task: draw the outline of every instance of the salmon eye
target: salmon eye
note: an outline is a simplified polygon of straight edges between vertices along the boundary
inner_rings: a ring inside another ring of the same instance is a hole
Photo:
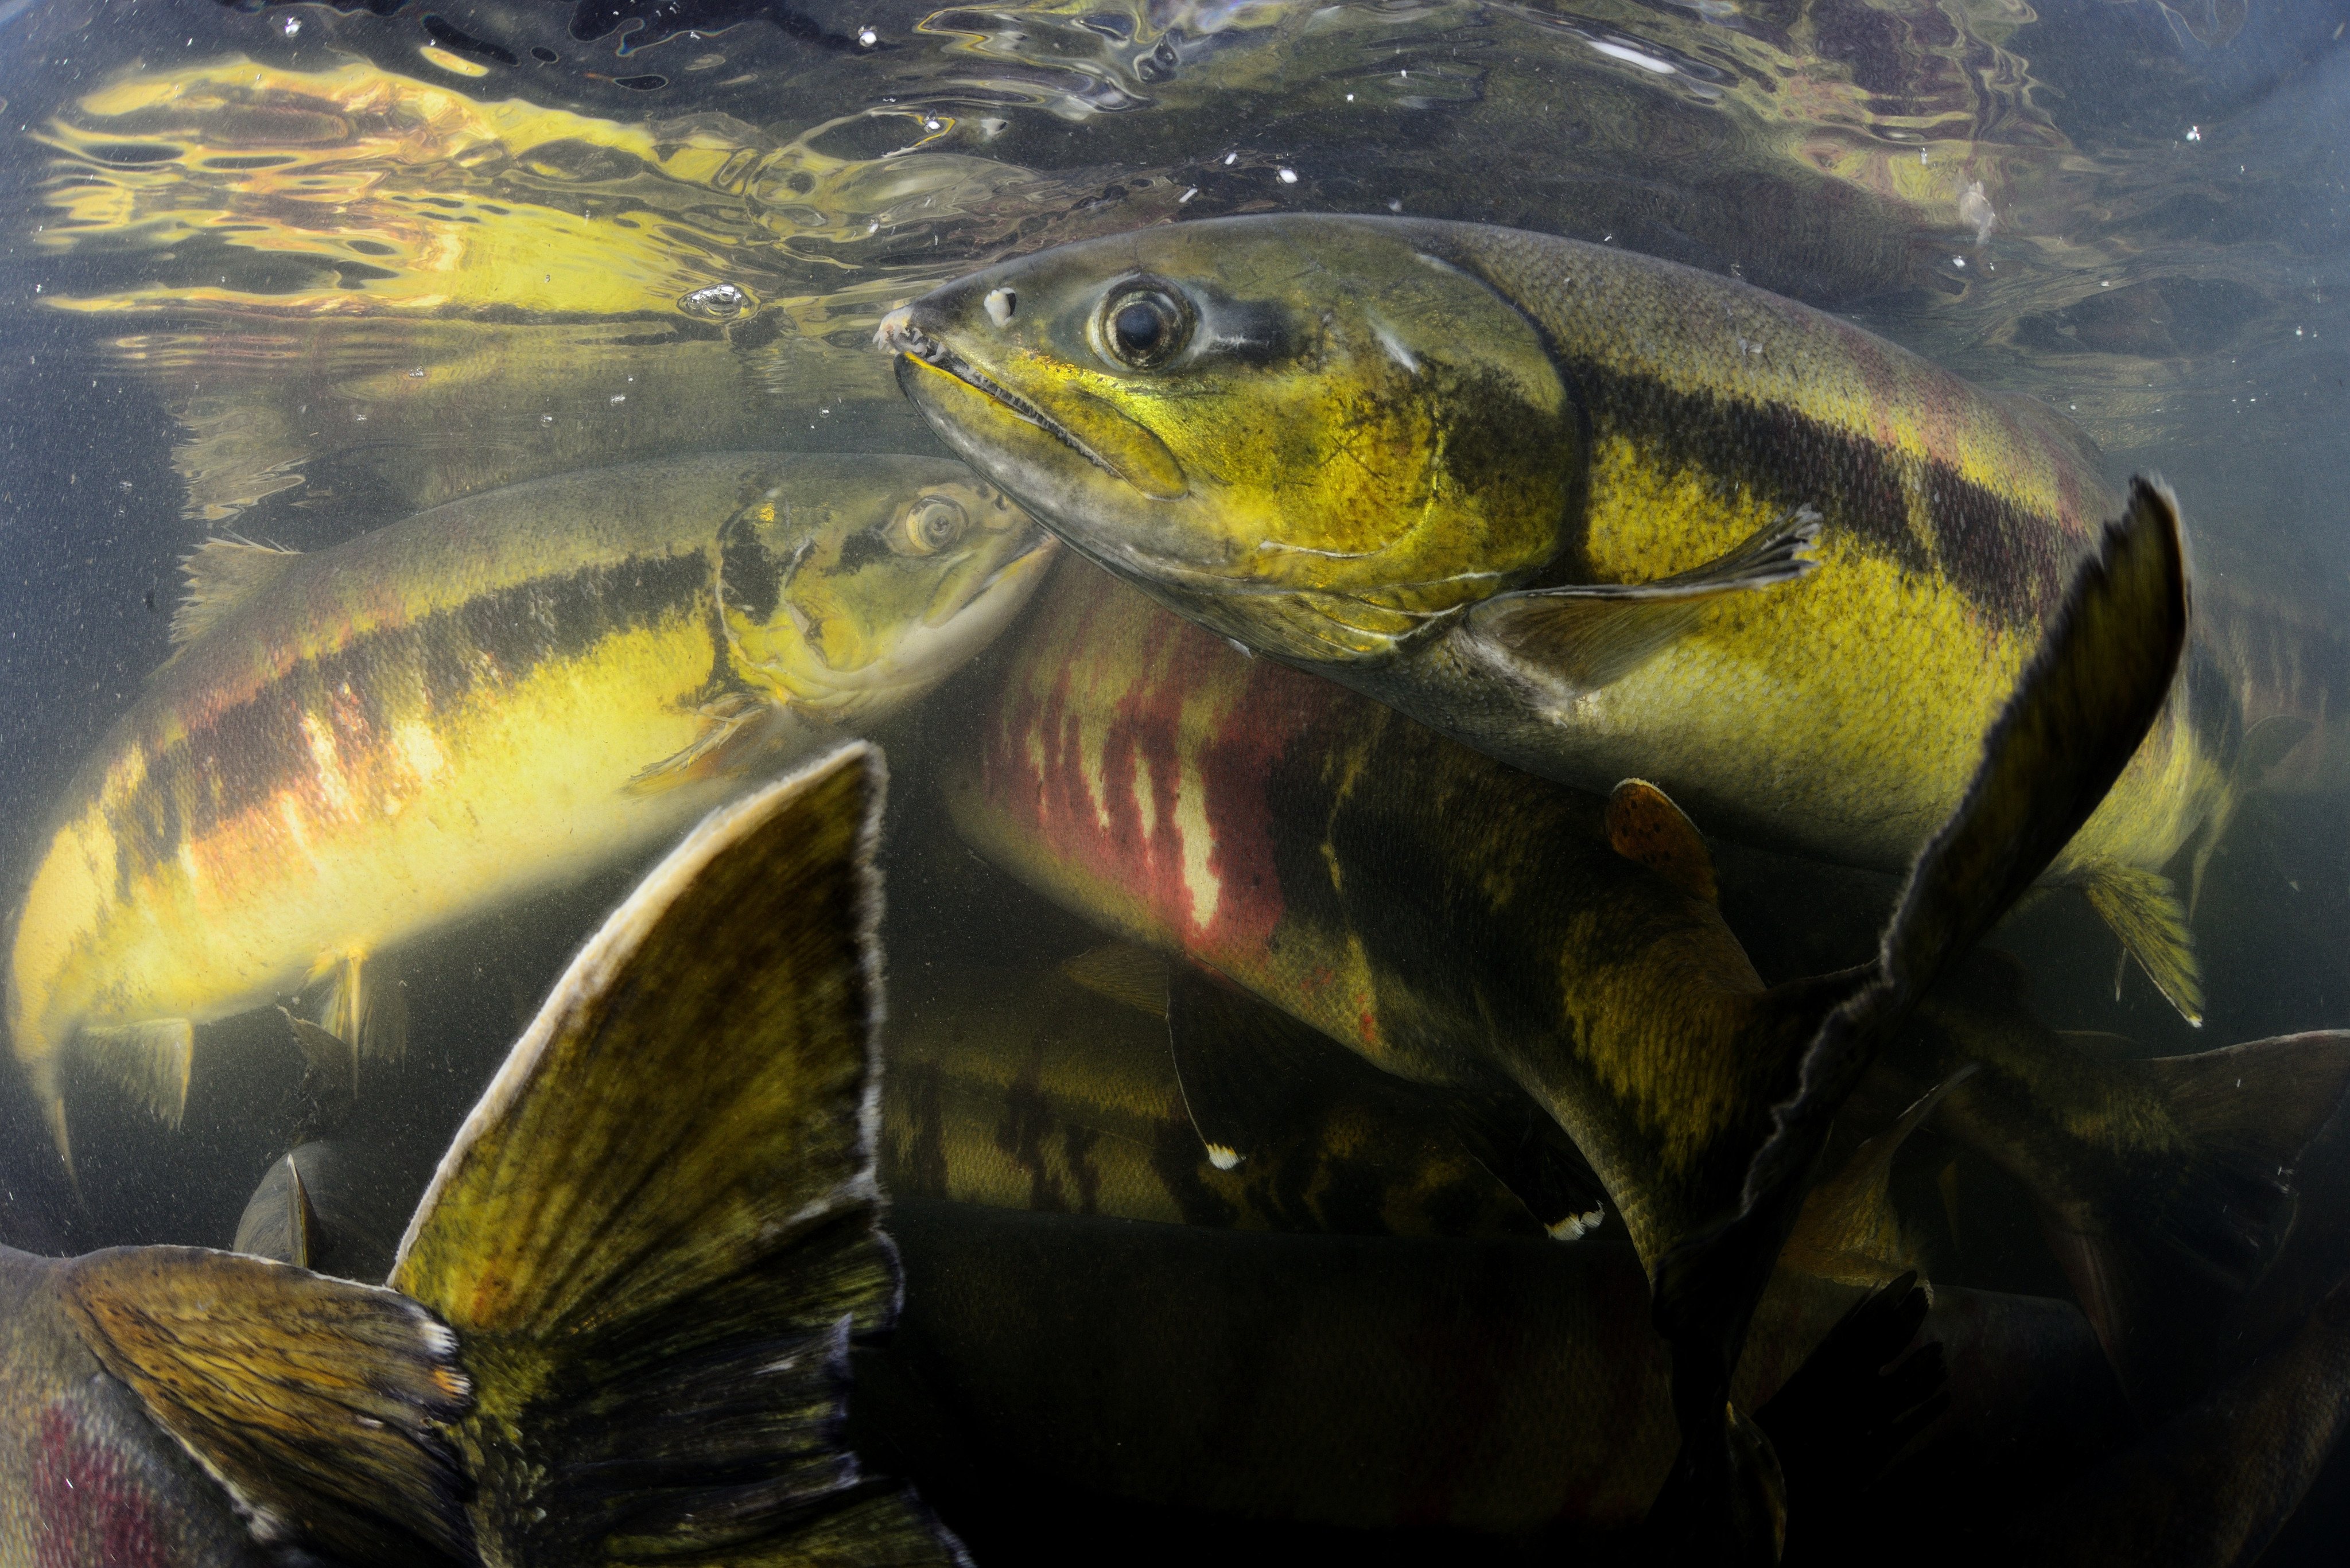
[[[1165,362],[1182,348],[1190,334],[1190,315],[1180,299],[1160,286],[1141,282],[1113,293],[1106,298],[1097,319],[1099,344],[1107,358],[1128,369],[1148,369]]]
[[[917,500],[907,511],[891,537],[892,547],[903,555],[924,556],[936,554],[951,546],[962,535],[969,524],[964,508],[951,497],[931,494]]]

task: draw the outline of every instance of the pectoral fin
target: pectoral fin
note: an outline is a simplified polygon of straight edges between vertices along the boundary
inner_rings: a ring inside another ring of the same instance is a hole
[[[626,785],[630,794],[650,794],[691,783],[741,772],[773,749],[778,737],[777,722],[783,715],[775,703],[746,692],[729,692],[702,706],[697,712],[700,728],[694,739],[683,749],[642,769]]]
[[[1058,968],[1067,979],[1099,996],[1162,1020],[1168,1015],[1170,963],[1163,955],[1131,942],[1107,942],[1064,961]]]
[[[2191,1025],[2201,1027],[2204,1003],[2199,971],[2184,910],[2168,878],[2135,867],[2109,864],[2094,868],[2084,888],[2090,902],[2158,988]]]
[[[1553,697],[1565,699],[1601,689],[1628,675],[1691,628],[1709,604],[1723,596],[1789,583],[1807,575],[1816,564],[1803,553],[1817,539],[1818,514],[1806,508],[1755,535],[1729,554],[1693,570],[1646,584],[1574,585],[1498,595],[1471,608],[1457,639],[1464,655]]]
[[[168,1125],[177,1127],[183,1113],[191,1078],[192,1054],[192,1024],[185,1018],[172,1018],[115,1025],[83,1025],[77,1037],[74,1048],[82,1059],[140,1102]]]

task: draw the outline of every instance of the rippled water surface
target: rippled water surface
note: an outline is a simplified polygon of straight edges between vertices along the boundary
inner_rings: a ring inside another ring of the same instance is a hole
[[[939,452],[871,342],[883,313],[969,270],[1059,243],[1222,214],[1343,212],[1472,220],[1572,236],[1726,274],[1846,317],[1983,386],[2042,399],[2089,432],[2113,477],[2158,469],[2178,488],[2191,539],[2198,608],[2228,640],[2247,720],[2284,713],[2316,726],[2248,805],[2216,861],[2199,917],[2211,1017],[2191,1033],[2076,906],[2051,897],[2007,927],[2051,1022],[2169,1052],[2350,1023],[2350,862],[2339,708],[2350,696],[2350,14],[2340,0],[1095,0],[938,8],[892,0],[372,0],[347,6],[176,0],[10,0],[0,11],[0,863],[13,902],[67,779],[163,658],[182,556],[210,535],[319,549],[458,496],[573,471],[703,452]],[[103,1085],[88,1089],[80,1202],[68,1199],[13,1072],[0,1094],[0,1241],[60,1252],[128,1241],[222,1244],[298,1116],[299,1058],[267,1014],[201,1030],[186,1121],[169,1130]],[[545,984],[636,866],[430,942],[407,962],[411,1049],[360,1102],[372,1197],[400,1211]],[[1042,971],[1096,939],[966,851],[926,792],[941,731],[932,711],[884,733],[905,779],[891,843],[891,964]],[[1269,1539],[1263,1521],[1086,1497],[1085,1528],[1242,1549]],[[1980,1223],[1970,1277],[1998,1291],[2064,1294],[2021,1216]],[[2350,1541],[2350,1470],[2332,1465],[2270,1561],[2324,1562]],[[2303,1178],[2303,1232],[2350,1238],[2350,1149],[2334,1146]],[[1782,912],[1725,903],[1769,979],[1819,966]],[[1294,1549],[1507,1553],[1489,1538],[1305,1532]],[[946,1481],[979,1545],[1024,1538]]]

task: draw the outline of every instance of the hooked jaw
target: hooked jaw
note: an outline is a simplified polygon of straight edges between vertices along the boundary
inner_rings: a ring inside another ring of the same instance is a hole
[[[1083,443],[1075,434],[1033,402],[1011,391],[953,351],[933,332],[923,327],[915,317],[916,306],[896,308],[883,318],[876,334],[876,348],[897,357],[899,385],[935,423],[931,403],[916,391],[920,371],[925,369],[981,396],[1010,416],[1029,424],[1105,472],[1116,474],[1116,469]],[[924,388],[934,394],[943,389]]]
[[[953,299],[935,296],[889,313],[877,329],[876,347],[896,356],[899,384],[941,436],[975,467],[1015,482],[1008,485],[1066,535],[1088,514],[1183,499],[1192,488],[1183,464],[1155,432],[1060,368],[1051,385],[1022,389],[1024,360],[1038,358],[1010,337],[1008,320],[956,332]],[[980,340],[970,353],[955,346],[957,337]],[[1001,337],[1001,354],[988,353]]]

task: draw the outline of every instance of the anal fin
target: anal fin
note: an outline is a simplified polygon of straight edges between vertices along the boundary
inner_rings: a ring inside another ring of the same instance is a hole
[[[2095,867],[2085,886],[2086,897],[2156,986],[2191,1025],[2201,1026],[2204,1002],[2199,969],[2183,907],[2168,877],[2141,868],[2109,864]]]
[[[187,1018],[171,1018],[113,1025],[83,1024],[76,1039],[76,1052],[103,1076],[126,1091],[169,1126],[177,1127],[184,1111],[192,1064],[192,1024]]]
[[[463,1480],[440,1424],[454,1419],[471,1403],[468,1381],[457,1364],[455,1337],[421,1307],[389,1290],[332,1280],[263,1260],[188,1248],[149,1247],[94,1252],[65,1265],[64,1300],[82,1338],[107,1371],[136,1393],[151,1417],[233,1491],[263,1542],[299,1545],[358,1566],[474,1562],[461,1496]]]
[[[1804,554],[1819,535],[1819,515],[1807,507],[1761,530],[1727,554],[1692,570],[1646,584],[1588,584],[1530,589],[1493,596],[1469,610],[1461,644],[1466,655],[1555,697],[1565,698],[1602,689],[1631,673],[1692,628],[1710,603],[1721,597],[1790,583],[1808,574],[1816,564]]]

